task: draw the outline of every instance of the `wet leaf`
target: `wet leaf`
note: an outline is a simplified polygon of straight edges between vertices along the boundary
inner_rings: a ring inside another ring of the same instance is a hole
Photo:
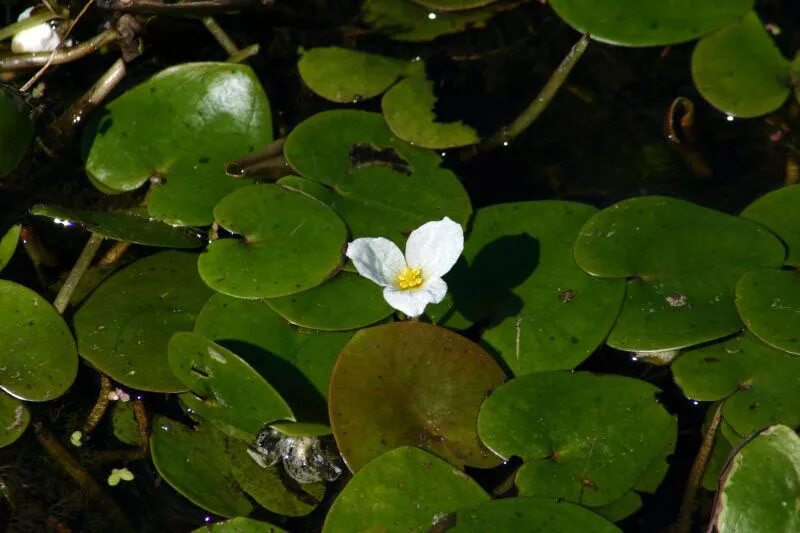
[[[739,20],[699,40],[692,56],[691,70],[696,87],[703,97],[720,110],[731,115],[745,118],[763,115],[778,109],[790,95],[789,62],[781,53],[754,11]]]
[[[460,467],[464,465],[486,468],[498,465],[499,459],[481,444],[476,428],[478,411],[484,399],[504,378],[503,372],[491,357],[476,344],[446,329],[420,322],[405,321],[382,325],[359,331],[341,353],[331,378],[329,397],[331,422],[339,449],[349,468],[356,473],[372,459],[387,451],[400,446],[413,445],[428,449]]]
[[[33,138],[34,130],[28,109],[20,97],[10,89],[3,86],[0,90],[0,140],[0,179],[12,172],[20,163],[24,157]]]
[[[582,507],[568,502],[539,498],[522,497],[495,500],[460,509],[455,514],[455,526],[447,530],[456,533],[466,533],[470,532],[481,533],[489,531],[524,531],[530,533],[575,532],[592,533],[612,533],[621,531],[609,521]]]
[[[764,228],[749,221],[676,199],[658,196],[645,196],[622,201],[597,213],[582,228],[575,244],[574,255],[578,264],[589,273],[600,277],[629,278],[625,302],[607,341],[612,347],[633,352],[651,352],[677,349],[717,339],[738,331],[742,325],[734,303],[735,284],[744,272],[760,267],[781,266],[786,251],[780,241]]]
[[[516,378],[497,388],[482,406],[478,422],[479,432],[483,442],[502,457],[520,456],[525,463],[517,472],[516,482],[520,495],[559,498],[589,506],[605,506],[620,499],[646,476],[656,461],[664,462],[675,440],[676,422],[656,400],[658,389],[642,381],[614,375],[598,375],[582,372],[555,371],[530,374]]]
[[[104,192],[113,194],[135,190],[154,177],[164,182],[153,190],[149,198],[148,211],[153,217],[178,224],[202,226],[212,222],[212,208],[222,197],[249,181],[231,179],[224,174],[225,165],[272,141],[272,123],[268,100],[253,71],[246,65],[208,62],[183,64],[167,68],[114,100],[102,110],[95,131],[91,131],[85,169],[93,183]]]
[[[786,259],[786,264],[800,266],[800,234],[797,230],[800,225],[800,184],[780,188],[764,195],[754,201],[742,211],[741,216],[759,223],[778,235],[788,248],[788,255]]]
[[[737,452],[723,476],[721,493],[713,524],[718,533],[730,533],[746,531],[794,532],[800,529],[800,437],[789,427],[778,425],[768,428],[757,435]]]
[[[111,414],[111,422],[114,436],[120,441],[131,446],[141,447],[141,437],[132,402],[126,402],[118,401],[113,403]]]
[[[208,424],[202,424],[193,429],[162,416],[157,416],[153,421],[150,442],[152,460],[160,476],[172,487],[196,505],[212,513],[227,517],[250,514],[253,508],[234,478],[228,452],[229,443],[226,437]]]
[[[355,103],[381,94],[401,76],[409,62],[375,54],[337,47],[320,47],[301,52],[298,68],[301,77],[306,85],[316,94],[334,102],[347,103]]]
[[[416,63],[413,74],[394,85],[382,98],[381,107],[388,126],[397,137],[410,143],[424,148],[441,149],[465,146],[478,143],[480,140],[475,129],[461,122],[442,123],[437,120],[433,110],[436,103],[432,82],[426,78],[424,64]]]
[[[195,331],[236,353],[261,374],[283,396],[300,422],[328,423],[326,398],[330,376],[338,354],[353,334],[349,332],[327,333],[301,329],[292,326],[262,301],[244,300],[217,294],[210,298],[201,311],[195,325]]]
[[[488,495],[470,478],[441,459],[422,450],[411,447],[401,447],[387,452],[373,460],[357,473],[336,498],[326,518],[323,528],[324,533],[349,533],[355,531],[378,531],[386,529],[420,532],[429,531],[438,517],[465,507],[478,504],[488,500]]]
[[[640,509],[643,504],[641,496],[636,491],[632,490],[627,492],[619,499],[609,504],[602,506],[592,508],[593,512],[603,517],[610,522],[618,522],[628,517]]]
[[[768,347],[749,334],[744,334],[728,340],[689,350],[673,363],[672,368],[675,380],[688,398],[700,401],[713,401],[725,399],[722,412],[723,418],[738,435],[746,436],[771,424],[783,424],[800,427],[800,358]]]
[[[227,434],[247,440],[254,439],[265,424],[278,420],[294,418],[290,408],[273,387],[246,362],[234,353],[194,333],[180,332],[171,337],[168,347],[169,364],[175,375],[190,391],[178,397],[195,413],[216,424]]]
[[[72,384],[77,374],[78,360],[75,342],[69,329],[62,318],[51,305],[38,294],[23,286],[6,280],[0,280],[0,339],[5,339],[3,349],[0,353],[0,388],[17,398],[29,401],[47,401],[61,396]]]
[[[216,533],[287,533],[284,529],[273,525],[266,522],[254,520],[246,517],[236,517],[224,521],[212,523],[196,529],[191,533],[201,533],[205,532]]]
[[[4,392],[0,391],[0,448],[7,446],[15,442],[20,438],[27,428],[30,422],[30,414],[23,402]]]
[[[196,248],[205,244],[205,236],[197,230],[191,228],[179,226],[173,226],[151,218],[142,210],[133,210],[106,212],[72,209],[48,205],[37,205],[30,209],[32,214],[51,218],[66,226],[77,224],[89,231],[110,239],[152,246],[176,248]]]
[[[795,354],[800,355],[800,272],[794,270],[790,271],[766,269],[747,272],[739,281],[736,291],[736,304],[743,321],[749,330],[764,342],[776,348]]]
[[[540,201],[503,204],[483,208],[477,211],[464,251],[465,265],[458,265],[448,278],[456,310],[471,322],[489,320],[483,339],[516,375],[537,371],[573,368],[595,351],[608,334],[620,309],[625,288],[621,280],[597,279],[580,269],[573,258],[573,243],[583,224],[597,211],[589,206],[573,202]],[[444,323],[450,325],[456,317],[449,317]]]
[[[212,293],[199,278],[196,269],[197,255],[173,251],[164,251],[140,260],[113,274],[85,300],[73,319],[80,354],[95,367],[119,383],[136,389],[159,392],[175,392],[187,389],[173,373],[167,360],[167,343],[174,333],[192,329],[196,315]]]
[[[632,0],[551,0],[550,4],[559,16],[578,31],[589,33],[595,40],[626,46],[654,46],[674,44],[691,40],[734,22],[753,7],[754,0],[672,0],[668,2]]]
[[[6,232],[0,240],[0,271],[2,271],[11,259],[16,250],[20,235],[21,227],[20,225],[14,225]]]
[[[284,435],[295,437],[317,437],[331,434],[332,432],[330,426],[323,424],[306,423],[286,422],[277,422],[269,425],[269,426]]]
[[[383,298],[381,287],[369,280],[358,275],[347,272],[341,272],[321,285],[310,290],[288,296],[266,300],[269,306],[291,323],[299,326],[319,330],[333,331],[355,329],[375,323],[392,314],[393,310]]]
[[[280,182],[314,196],[327,203],[345,220],[353,238],[368,236],[383,236],[403,245],[408,234],[424,223],[447,216],[465,226],[471,211],[470,201],[458,178],[451,172],[440,167],[441,159],[437,153],[412,146],[395,138],[380,114],[351,110],[335,110],[317,114],[299,125],[288,136],[285,147],[285,156],[291,165],[305,180],[294,178]]]
[[[456,11],[472,9],[490,4],[499,1],[497,0],[412,0],[413,2],[437,11]]]
[[[205,253],[200,256],[198,270],[205,283],[218,292],[242,298],[267,298],[284,296],[304,291],[320,284],[340,268],[347,235],[344,223],[327,205],[306,195],[276,185],[260,184],[242,188],[226,196],[214,209],[214,218],[221,227],[241,237],[221,238],[211,243]]]

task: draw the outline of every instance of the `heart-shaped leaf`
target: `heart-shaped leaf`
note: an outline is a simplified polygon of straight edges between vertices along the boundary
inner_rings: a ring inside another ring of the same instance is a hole
[[[30,118],[30,114],[21,98],[9,88],[2,86],[0,90],[0,140],[0,178],[4,177],[16,168],[24,157],[33,138],[34,131],[33,124]]]
[[[741,216],[759,223],[766,227],[780,237],[787,247],[788,251],[786,261],[788,265],[800,266],[800,233],[797,229],[800,225],[800,183],[775,190],[757,199],[742,211]]]
[[[736,304],[743,321],[749,330],[763,341],[774,347],[800,356],[800,272],[768,269],[761,269],[746,273],[739,281],[736,291]]]
[[[0,240],[0,271],[2,271],[11,259],[17,247],[19,241],[21,229],[21,225],[15,225],[10,228]]]
[[[27,428],[30,422],[30,414],[24,403],[4,392],[0,391],[0,448],[10,445],[20,438]]]
[[[113,404],[111,415],[111,422],[114,436],[120,441],[131,446],[141,447],[142,439],[132,402],[126,402],[118,401]]]
[[[215,220],[223,228],[242,237],[215,240],[199,259],[198,268],[200,275],[209,286],[219,292],[242,298],[273,298],[301,292],[316,286],[335,273],[340,267],[347,234],[347,230],[341,219],[328,206],[306,195],[275,185],[252,185],[237,190],[225,197],[214,209]]]

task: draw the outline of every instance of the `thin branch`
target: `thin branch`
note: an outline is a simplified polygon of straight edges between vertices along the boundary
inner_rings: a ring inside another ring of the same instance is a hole
[[[271,6],[275,0],[202,0],[177,3],[165,3],[159,0],[96,0],[96,7],[125,13],[144,14],[170,15],[183,16],[192,15],[196,16],[230,12]]]
[[[81,278],[90,265],[93,259],[104,239],[102,236],[92,233],[89,239],[60,290],[53,304],[57,311],[61,314],[66,310],[72,295]]]
[[[53,64],[58,65],[72,62],[92,54],[100,48],[118,39],[118,33],[114,30],[107,30],[86,41],[72,47],[56,50],[52,52],[42,52],[6,55],[0,58],[0,72],[22,70],[40,67],[43,68],[19,90],[25,93],[35,83],[46,68]]]

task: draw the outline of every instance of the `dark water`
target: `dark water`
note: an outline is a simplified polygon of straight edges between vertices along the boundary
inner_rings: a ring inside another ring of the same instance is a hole
[[[508,147],[470,157],[455,149],[445,153],[446,164],[462,177],[475,207],[510,201],[560,198],[581,201],[601,207],[621,199],[642,194],[667,194],[733,213],[763,193],[783,185],[786,175],[787,139],[771,140],[779,120],[797,123],[797,109],[766,118],[731,121],[702,101],[693,86],[688,69],[692,43],[668,48],[627,49],[592,43],[567,83],[538,121]],[[419,56],[425,59],[440,100],[436,112],[442,120],[462,119],[487,135],[512,120],[531,100],[578,36],[536,0],[498,17],[484,30],[441,38],[433,44],[396,43],[359,28],[357,1],[304,0],[274,13],[216,17],[240,46],[260,42],[262,53],[251,62],[270,96],[278,136],[305,118],[332,106],[303,88],[295,68],[298,46],[343,45],[408,58]],[[134,196],[106,197],[92,189],[83,173],[78,142],[72,141],[55,159],[38,150],[0,190],[0,228],[21,220],[32,225],[60,264],[44,273],[50,282],[70,267],[86,237],[82,232],[56,229],[24,215],[33,203],[46,202],[88,208],[135,202]],[[99,510],[84,502],[76,487],[45,458],[30,432],[19,443],[0,452],[0,477],[14,497],[13,531],[40,531],[59,522],[80,525],[83,530],[106,530]],[[582,365],[582,369],[631,375],[651,381],[663,390],[662,402],[679,417],[679,442],[668,476],[655,496],[645,496],[643,509],[619,525],[627,531],[658,531],[675,521],[687,473],[697,448],[704,409],[685,401],[666,370],[631,361],[629,356],[604,347]],[[199,60],[224,60],[226,56],[197,20],[161,19],[149,23],[144,31],[145,54],[130,65],[122,90],[170,64]],[[149,460],[131,465],[137,480],[113,491],[114,497],[143,530],[186,530],[201,523],[206,514],[160,483]],[[50,71],[45,96],[35,104],[45,125],[84,91],[117,58],[112,52]],[[32,407],[34,416],[62,437],[81,424],[97,394],[96,376],[84,369],[71,393],[62,400]],[[776,39],[785,53],[800,48],[800,3],[791,0],[758,2],[763,21],[778,24],[784,32]],[[695,142],[687,149],[666,140],[662,125],[671,102],[680,95],[691,99],[696,107]],[[46,293],[26,257],[19,253],[4,275]],[[308,518],[288,520],[265,514],[265,518],[296,531],[318,527],[325,514],[325,504]],[[95,33],[105,21],[103,13],[94,9],[79,26],[76,36],[83,39]],[[104,470],[84,448],[77,454],[102,481]],[[174,410],[174,406],[158,395],[145,397],[151,410]],[[476,475],[490,488],[501,481],[502,473]],[[95,446],[112,445],[105,425],[97,433]],[[359,104],[362,109],[379,110],[377,100]],[[1,514],[8,525],[11,506],[6,500]]]

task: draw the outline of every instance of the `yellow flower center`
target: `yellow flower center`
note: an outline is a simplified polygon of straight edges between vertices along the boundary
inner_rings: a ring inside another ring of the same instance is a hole
[[[397,285],[400,289],[407,290],[416,288],[423,284],[423,279],[421,273],[421,269],[417,268],[412,268],[405,266],[397,278]]]

